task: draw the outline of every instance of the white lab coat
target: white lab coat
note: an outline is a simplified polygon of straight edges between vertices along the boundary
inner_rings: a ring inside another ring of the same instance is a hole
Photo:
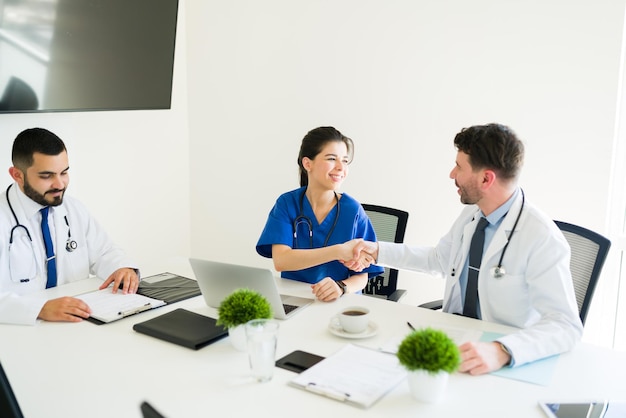
[[[39,210],[43,207],[24,195],[17,184],[12,184],[8,196],[19,222],[27,228],[32,240],[32,248],[24,228],[13,229],[13,243],[9,251],[10,232],[17,224],[9,208],[5,193],[0,199],[0,323],[34,324],[39,313],[46,299],[31,295],[46,288],[45,250],[41,229],[41,217]],[[124,267],[136,268],[134,263],[113,243],[105,232],[80,202],[66,195],[62,205],[50,208],[50,228],[56,256],[57,272],[57,285],[88,278],[91,274],[106,280],[115,270]],[[69,230],[72,240],[77,242],[77,247],[73,252],[66,251]],[[28,281],[19,281],[26,276],[30,277]],[[30,270],[33,274],[19,274]],[[13,254],[10,261],[10,250]],[[10,268],[10,262],[14,267]]]
[[[526,202],[516,230],[506,251],[502,264],[507,273],[503,278],[495,278],[492,271],[498,262],[520,210],[522,198],[520,193],[483,254],[478,283],[478,288],[482,319],[521,328],[520,332],[498,338],[512,352],[515,366],[570,350],[582,336],[582,324],[579,316],[569,267],[570,261],[570,248],[563,235],[554,222],[530,203]],[[407,245],[379,242],[379,264],[395,268],[424,272],[445,277],[444,312],[462,313],[461,291],[459,277],[469,251],[470,242],[478,221],[480,212],[477,206],[472,205],[465,208],[450,230],[440,241],[436,247],[411,247]]]

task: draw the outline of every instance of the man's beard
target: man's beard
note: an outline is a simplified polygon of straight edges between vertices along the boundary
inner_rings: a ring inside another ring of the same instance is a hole
[[[460,199],[461,203],[469,205],[475,204],[480,200],[481,196],[479,191],[477,188],[469,186],[467,187],[459,187],[457,183],[457,186],[461,190]]]
[[[56,189],[49,190],[48,192],[53,192],[51,193],[62,191],[63,193],[59,196],[55,196],[51,202],[48,202],[45,198],[45,193],[41,194],[31,187],[28,181],[25,178],[24,185],[24,192],[30,199],[43,206],[60,206],[63,202],[63,198],[65,189],[60,190]]]

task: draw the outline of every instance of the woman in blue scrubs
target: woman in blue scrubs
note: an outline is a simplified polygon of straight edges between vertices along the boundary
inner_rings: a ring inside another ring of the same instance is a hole
[[[332,301],[347,293],[360,293],[367,283],[368,278],[383,273],[383,267],[372,265],[359,273],[350,270],[343,265],[341,260],[352,260],[353,254],[344,243],[353,239],[376,240],[375,232],[360,203],[345,193],[337,192],[348,173],[348,168],[353,156],[353,141],[332,127],[320,127],[312,130],[303,138],[298,159],[301,187],[281,195],[270,212],[264,229],[255,248],[260,255],[273,259],[276,270],[281,272],[281,277],[313,284],[312,291],[319,300]],[[363,265],[373,262],[368,254],[363,253]]]

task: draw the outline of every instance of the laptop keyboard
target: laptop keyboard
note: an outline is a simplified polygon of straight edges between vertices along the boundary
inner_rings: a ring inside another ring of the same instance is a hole
[[[284,310],[285,310],[285,314],[288,314],[297,308],[299,307],[297,305],[283,304]]]

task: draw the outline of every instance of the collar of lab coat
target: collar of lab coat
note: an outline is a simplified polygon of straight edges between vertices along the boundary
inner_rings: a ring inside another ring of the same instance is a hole
[[[483,259],[488,260],[503,249],[511,235],[513,227],[519,215],[521,210],[523,210],[522,205],[522,193],[518,193],[518,194],[510,209],[499,227],[496,231],[484,255]],[[478,211],[470,225],[473,225],[472,234],[475,229],[479,219],[479,213]],[[523,224],[522,220],[523,216],[522,216],[519,223],[517,224],[516,229],[521,229]]]

